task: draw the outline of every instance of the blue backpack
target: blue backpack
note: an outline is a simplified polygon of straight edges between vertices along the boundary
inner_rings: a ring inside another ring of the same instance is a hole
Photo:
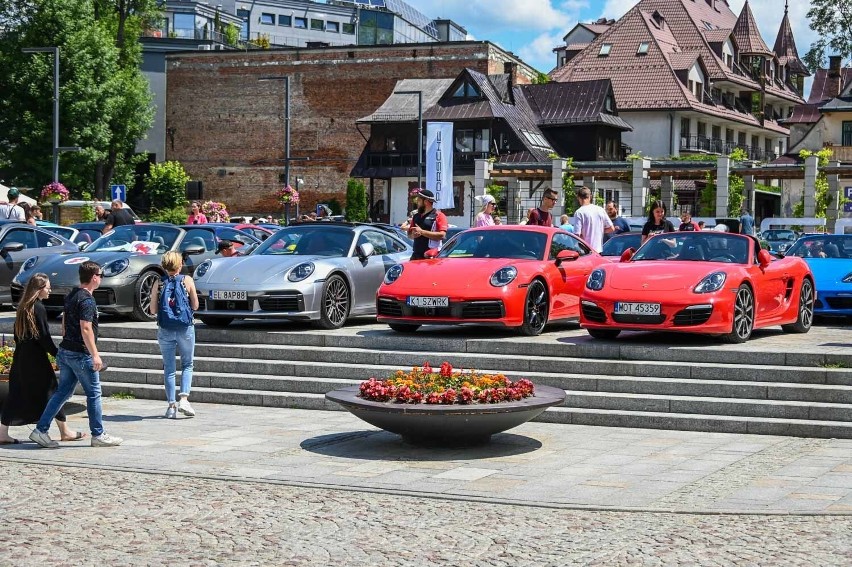
[[[182,283],[185,276],[181,275],[170,277],[165,275],[161,280],[161,289],[158,308],[158,323],[160,327],[168,329],[180,329],[193,325],[193,313],[189,301],[188,294]]]

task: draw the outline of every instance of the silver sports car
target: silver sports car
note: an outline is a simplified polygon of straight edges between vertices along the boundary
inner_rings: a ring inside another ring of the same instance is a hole
[[[250,256],[212,259],[204,262],[196,269],[194,276],[201,304],[196,316],[210,326],[226,326],[235,318],[274,318],[315,321],[323,328],[332,329],[341,327],[349,316],[375,313],[375,296],[388,268],[410,258],[412,251],[409,245],[387,231],[366,225],[342,223],[316,222],[287,227],[276,232],[261,244]]]

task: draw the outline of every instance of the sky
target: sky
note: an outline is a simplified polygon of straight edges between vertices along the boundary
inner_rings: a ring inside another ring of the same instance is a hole
[[[552,49],[562,43],[562,37],[579,22],[590,22],[602,17],[618,19],[638,2],[638,0],[405,0],[430,18],[449,18],[464,27],[472,39],[488,40],[518,55],[523,61],[546,74],[554,67],[556,58]],[[772,48],[783,16],[784,0],[748,0],[765,42]],[[792,0],[789,7],[789,15],[800,58],[807,52],[816,35],[809,27],[806,15],[811,3],[800,0]],[[746,0],[728,0],[731,10],[738,16]]]

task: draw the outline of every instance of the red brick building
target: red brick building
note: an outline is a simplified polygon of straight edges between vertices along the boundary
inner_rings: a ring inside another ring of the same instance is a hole
[[[314,204],[334,199],[344,204],[346,182],[370,134],[368,125],[356,129],[356,120],[375,111],[387,98],[400,78],[454,78],[466,67],[487,74],[503,73],[505,62],[517,63],[517,83],[529,83],[537,72],[510,53],[486,41],[274,50],[245,52],[195,51],[167,55],[166,159],[180,161],[193,179],[203,181],[204,198],[225,202],[232,213],[281,213],[281,208],[272,197],[284,171],[284,81],[259,81],[261,77],[290,76],[291,158],[311,158],[307,160],[291,160],[290,177],[292,185],[302,178],[302,210],[313,210]]]

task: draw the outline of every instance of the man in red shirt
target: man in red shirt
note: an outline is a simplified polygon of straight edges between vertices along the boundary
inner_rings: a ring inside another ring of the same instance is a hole
[[[434,208],[435,198],[433,191],[422,189],[415,195],[418,208],[411,220],[408,230],[408,236],[414,240],[412,260],[424,259],[426,251],[431,248],[440,249],[442,241],[445,236],[448,225],[447,217],[440,211]]]
[[[553,214],[550,212],[556,204],[558,197],[557,191],[549,188],[544,191],[544,195],[538,208],[532,210],[529,215],[527,225],[553,226]]]

